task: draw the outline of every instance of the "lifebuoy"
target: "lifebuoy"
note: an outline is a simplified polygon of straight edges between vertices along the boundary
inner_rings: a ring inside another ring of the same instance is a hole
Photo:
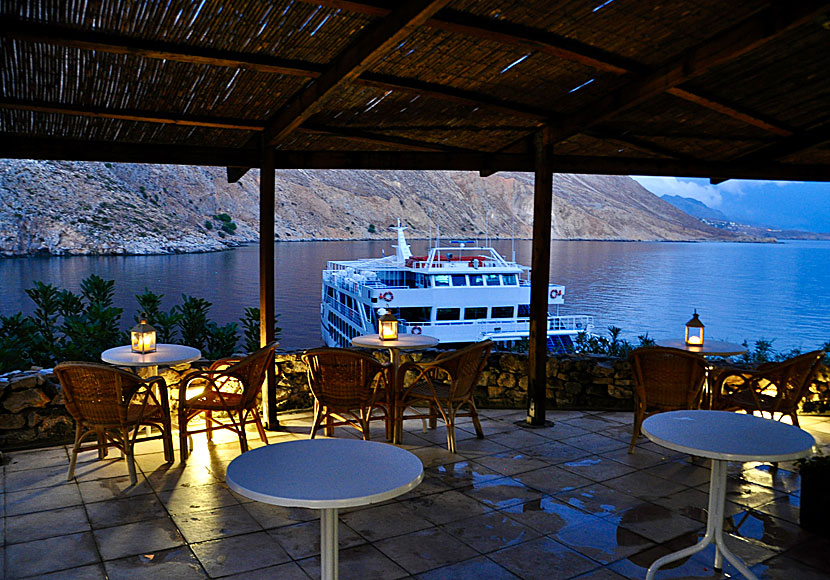
[[[470,266],[477,269],[483,265],[483,260],[480,258],[473,257],[475,258],[470,259],[469,263],[469,267]]]
[[[380,295],[381,299],[386,300],[384,301],[389,301],[393,300],[394,296],[392,292],[385,292]]]
[[[422,330],[420,326],[413,326],[411,330],[411,334],[418,335],[422,334]]]
[[[560,291],[556,289],[551,289],[550,293],[550,297],[551,299],[555,299],[558,295],[561,295],[561,291]]]

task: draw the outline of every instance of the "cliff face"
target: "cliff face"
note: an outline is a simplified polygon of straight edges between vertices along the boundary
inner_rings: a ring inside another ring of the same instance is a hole
[[[220,250],[258,239],[259,173],[251,170],[238,184],[228,184],[222,168],[3,160],[0,164],[0,253],[7,256],[37,254],[147,254]],[[482,179],[472,172],[317,171],[277,171],[276,212],[276,236],[282,240],[389,238],[388,228],[398,217],[409,226],[412,237],[427,237],[439,226],[443,236],[475,237],[488,231],[492,237],[532,237],[533,175],[506,172]],[[554,182],[553,238],[565,239],[693,240],[738,239],[736,234],[709,227],[665,202],[626,177],[557,175]]]

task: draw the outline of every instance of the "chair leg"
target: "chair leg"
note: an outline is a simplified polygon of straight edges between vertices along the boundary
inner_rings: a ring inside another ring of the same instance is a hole
[[[455,427],[455,410],[451,407],[448,411],[448,413],[445,418],[447,434],[448,448],[449,452],[455,454],[456,452]]]
[[[189,451],[189,446],[188,444],[189,438],[187,430],[187,425],[188,421],[187,417],[180,414],[179,417],[179,428],[180,450],[181,463],[184,463],[188,457]]]
[[[482,429],[475,404],[471,399],[469,402],[470,409],[471,414],[471,418],[473,422],[476,433],[477,439],[483,439],[484,437],[483,429]]]
[[[258,412],[255,408],[252,413],[261,441],[267,445],[269,442],[262,422]]]
[[[313,422],[309,439],[314,439],[317,431],[321,425],[322,413],[322,407],[315,402],[315,410]]]
[[[74,477],[74,473],[82,434],[82,427],[80,423],[76,423],[76,434],[71,458],[68,472],[67,477],[67,481],[71,481]]]
[[[213,430],[212,411],[208,410],[204,412],[205,420],[207,442],[212,442],[213,438]]]
[[[241,410],[239,413],[238,436],[240,441],[241,452],[244,453],[248,451],[247,437],[246,436],[244,418],[244,410]]]
[[[129,428],[122,428],[121,432],[123,449],[127,463],[130,477],[131,485],[134,486],[137,484],[137,476],[134,458],[134,448],[129,436]],[[140,425],[134,428],[140,429]]]
[[[633,432],[631,441],[628,452],[630,454],[634,453],[633,452],[640,434],[641,427],[643,420],[643,411],[638,408],[635,411],[635,416],[633,428]]]
[[[164,450],[165,462],[168,463],[173,463],[175,459],[174,456],[174,452],[172,436],[172,425],[169,416],[164,420],[162,422],[162,438]]]

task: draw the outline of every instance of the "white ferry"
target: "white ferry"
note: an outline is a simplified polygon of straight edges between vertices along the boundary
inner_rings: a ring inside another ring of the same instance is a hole
[[[327,346],[350,347],[352,337],[377,332],[377,309],[386,309],[399,319],[399,333],[424,334],[438,338],[441,344],[449,346],[489,339],[508,347],[529,337],[530,268],[505,259],[492,247],[475,246],[475,242],[451,242],[451,247],[431,247],[427,256],[413,256],[399,221],[394,255],[373,259],[328,262],[322,279],[321,334]],[[564,303],[565,286],[550,283],[548,293],[548,304],[555,307],[555,313],[549,313],[547,333],[549,351],[566,352],[571,349],[573,337],[582,332],[593,333],[593,317],[582,315],[560,316],[558,308]]]

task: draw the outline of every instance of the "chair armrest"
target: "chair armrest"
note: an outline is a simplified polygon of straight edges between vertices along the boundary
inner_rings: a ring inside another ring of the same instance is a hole
[[[239,358],[227,357],[228,358],[219,359],[215,361],[210,365],[208,370],[213,371],[220,370],[231,366],[243,360]]]

